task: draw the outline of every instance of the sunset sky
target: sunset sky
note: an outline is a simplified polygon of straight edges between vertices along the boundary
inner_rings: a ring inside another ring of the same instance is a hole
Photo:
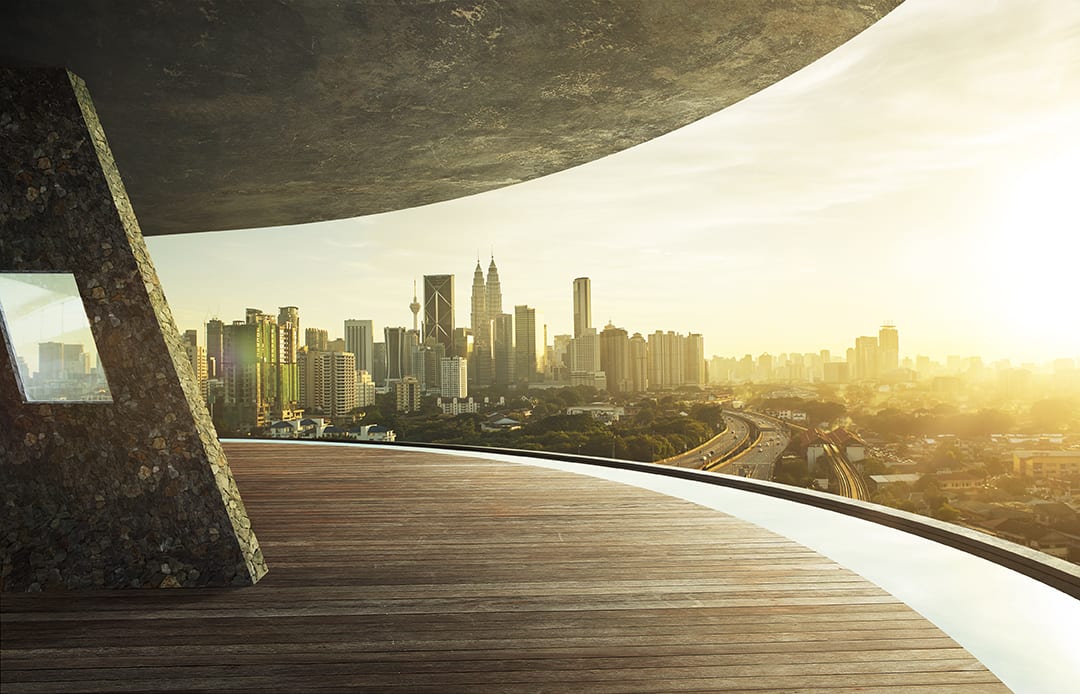
[[[551,335],[572,330],[571,281],[580,275],[592,278],[594,320],[645,334],[658,329],[704,333],[707,357],[831,349],[841,355],[857,335],[874,335],[884,319],[899,327],[902,356],[955,354],[1037,361],[1080,355],[1080,2],[1073,0],[906,0],[897,10],[833,53],[768,89],[697,123],[613,156],[545,178],[454,201],[368,217],[301,226],[149,238],[148,243],[179,328],[200,328],[208,318],[241,319],[248,305],[275,313],[282,304],[299,306],[302,327],[321,327],[340,337],[345,318],[373,319],[376,327],[411,325],[412,282],[426,274],[456,274],[457,325],[467,326],[472,273],[478,254],[485,268],[492,249],[500,271],[505,311],[524,303],[542,310]]]

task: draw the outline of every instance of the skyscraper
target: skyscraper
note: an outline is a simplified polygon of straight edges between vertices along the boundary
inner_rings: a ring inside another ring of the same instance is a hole
[[[208,366],[208,378],[221,378],[223,375],[222,371],[223,337],[224,325],[221,320],[215,318],[208,321],[206,325],[206,350]]]
[[[492,382],[496,387],[505,388],[513,383],[515,379],[515,339],[514,316],[506,313],[500,313],[493,316],[493,357]]]
[[[441,361],[440,376],[441,382],[439,392],[441,397],[448,398],[464,398],[468,396],[467,383],[467,362],[464,358],[456,356],[454,357],[444,357]]]
[[[648,378],[648,351],[646,339],[639,333],[635,333],[630,339],[630,392],[645,392],[650,386]]]
[[[879,328],[878,343],[879,370],[882,374],[899,369],[899,341],[897,328],[891,322],[887,322]]]
[[[497,268],[492,256],[488,269],[486,285],[486,315],[490,320],[503,313],[501,286]]]
[[[685,337],[672,331],[664,332],[658,330],[648,336],[648,380],[650,389],[672,388],[685,384],[685,358],[686,354]]]
[[[471,307],[470,324],[475,341],[488,340],[486,332],[488,326],[487,295],[486,284],[481,266],[478,259],[474,272],[471,297]]]
[[[328,338],[328,334],[327,330],[315,328],[307,328],[305,331],[305,339],[304,346],[314,351],[327,351]]]
[[[424,275],[424,318],[422,338],[423,343],[433,339],[444,347],[446,354],[453,355],[454,311],[454,275]]]
[[[540,381],[544,371],[545,341],[543,321],[537,310],[526,305],[517,305],[515,309],[514,317],[515,351],[515,376],[517,380],[531,383]]]
[[[360,405],[358,394],[358,373],[356,369],[355,356],[348,352],[330,352],[310,351],[306,347],[298,353],[298,362],[301,374],[302,396],[301,404],[305,407],[331,417],[343,417]]]
[[[406,349],[406,329],[402,327],[385,327],[384,332],[386,355],[386,380],[395,381],[405,377],[406,373],[406,365],[410,356]]]
[[[859,380],[876,379],[879,374],[879,348],[877,336],[863,336],[856,338],[854,353],[855,359],[853,378]]]
[[[573,280],[573,308],[574,328],[573,337],[577,338],[584,335],[586,331],[592,328],[591,305],[591,280],[585,276]]]
[[[208,360],[206,356],[205,348],[198,344],[198,331],[193,330],[186,330],[184,334],[184,345],[187,357],[195,374],[199,389],[205,402],[207,397],[208,379]]]
[[[685,351],[683,384],[701,386],[705,385],[706,380],[703,335],[692,333],[686,336],[684,343]]]
[[[278,405],[282,412],[282,416],[299,402],[299,370],[297,364],[297,351],[299,346],[300,324],[298,308],[293,306],[280,307],[277,323],[278,333],[277,383]]]
[[[357,370],[373,373],[374,369],[373,324],[372,320],[349,319],[344,322],[344,335],[346,351],[353,353],[356,357]]]
[[[611,394],[624,393],[631,390],[631,380],[630,341],[626,330],[619,328],[609,323],[600,334],[600,369],[606,374],[607,391]]]

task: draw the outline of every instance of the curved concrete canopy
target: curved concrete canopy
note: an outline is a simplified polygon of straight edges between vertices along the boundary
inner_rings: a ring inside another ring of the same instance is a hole
[[[282,225],[371,214],[468,195],[562,170],[629,147],[711,114],[787,76],[848,40],[896,6],[901,0],[768,0],[595,0],[591,2],[468,0],[431,1],[215,0],[120,0],[106,4],[85,0],[18,0],[8,4],[0,25],[0,62],[66,66],[87,81],[145,235]]]

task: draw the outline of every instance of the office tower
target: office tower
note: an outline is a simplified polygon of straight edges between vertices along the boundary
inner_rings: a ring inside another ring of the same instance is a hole
[[[315,328],[308,328],[304,330],[305,338],[304,346],[314,351],[328,351],[328,334],[327,330]]]
[[[221,320],[214,318],[206,323],[206,350],[208,365],[208,378],[219,379],[224,375],[221,373],[223,358],[223,337],[224,325]]]
[[[409,308],[413,315],[413,325],[412,329],[415,333],[419,331],[418,324],[418,314],[421,308],[421,306],[417,299],[416,284],[414,279],[414,289],[412,302],[410,303]]]
[[[888,373],[899,368],[899,341],[897,328],[891,322],[887,322],[880,327],[878,337],[878,369],[880,374]]]
[[[855,365],[853,379],[858,380],[876,379],[879,375],[879,353],[878,338],[874,336],[863,336],[856,339],[855,346]]]
[[[353,353],[356,357],[356,362],[358,370],[366,371],[370,374],[374,371],[373,322],[369,320],[348,319],[344,323],[345,351]]]
[[[485,331],[488,325],[487,316],[487,289],[482,269],[478,259],[475,269],[471,297],[471,305],[470,324],[475,341],[489,339]]]
[[[447,354],[453,354],[453,334],[455,326],[454,315],[454,275],[424,275],[424,318],[422,340],[425,345],[430,338],[443,345]]]
[[[486,284],[486,316],[492,320],[497,316],[503,314],[501,286],[497,268],[493,256],[489,265]]]
[[[184,332],[184,346],[187,358],[195,374],[199,390],[205,403],[208,393],[208,361],[205,348],[198,344],[198,332],[192,329]]]
[[[414,368],[415,355],[420,347],[420,332],[413,330],[406,330],[405,336],[403,372],[404,376],[416,376]]]
[[[683,384],[689,385],[704,386],[706,381],[703,335],[691,333],[684,340],[685,355],[684,360],[684,373]]]
[[[396,382],[394,387],[396,406],[396,410],[400,412],[415,412],[420,409],[421,397],[421,388],[419,382],[411,376],[408,376]]]
[[[545,366],[544,361],[546,346],[542,318],[537,310],[526,305],[515,306],[514,323],[515,377],[518,382],[534,383],[541,381]]]
[[[510,314],[501,313],[494,316],[492,321],[493,331],[492,341],[493,355],[492,382],[496,387],[505,388],[515,382],[515,339],[514,316]]]
[[[592,328],[591,305],[591,280],[585,276],[573,280],[573,307],[574,329],[573,336],[576,338],[584,334],[588,330]]]
[[[372,375],[373,380],[376,385],[381,386],[385,384],[387,371],[387,351],[385,342],[375,342],[373,346],[373,351],[374,371]]]
[[[327,341],[327,347],[326,351],[335,352],[346,352],[345,343],[344,338],[335,338],[337,339]]]
[[[385,327],[384,332],[386,359],[386,381],[397,381],[407,375],[406,365],[411,356],[407,351],[406,332],[405,327]]]
[[[627,331],[609,323],[600,334],[600,370],[605,373],[606,381],[606,389],[609,394],[627,393],[631,388],[630,365],[630,342]]]
[[[630,339],[630,392],[638,393],[646,391],[650,386],[648,378],[648,351],[646,339],[639,333],[635,333]]]
[[[467,367],[467,360],[459,356],[445,357],[441,360],[440,371],[440,377],[441,381],[439,393],[442,398],[465,398],[468,394],[467,384],[468,380]]]
[[[356,371],[356,403],[355,407],[367,407],[373,405],[375,401],[375,382],[372,375],[368,372],[363,370]]]
[[[454,329],[452,340],[452,350],[449,352],[454,356],[459,356],[467,359],[471,359],[472,354],[475,342],[471,329],[460,327]]]
[[[469,375],[470,383],[477,387],[488,387],[492,380],[491,368],[492,348],[491,341],[492,323],[487,305],[488,292],[482,269],[478,259],[474,273],[471,300],[471,314],[470,321],[472,336],[472,342],[469,354]],[[456,347],[455,352],[461,356]]]

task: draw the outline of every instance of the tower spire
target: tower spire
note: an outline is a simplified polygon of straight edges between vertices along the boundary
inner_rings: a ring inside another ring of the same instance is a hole
[[[420,303],[418,301],[416,293],[416,281],[414,278],[413,286],[414,284],[413,299],[409,307],[413,315],[413,331],[418,331],[418,314],[421,307]]]

